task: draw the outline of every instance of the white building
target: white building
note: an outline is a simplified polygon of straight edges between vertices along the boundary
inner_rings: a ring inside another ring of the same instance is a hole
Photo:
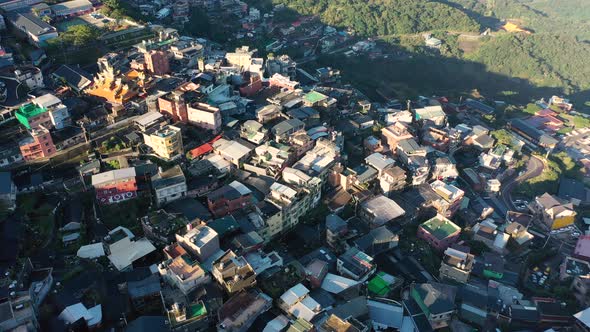
[[[212,256],[215,253],[220,250],[219,239],[217,232],[208,226],[202,225],[189,229],[184,235],[176,234],[177,241],[190,253],[196,255],[201,262]],[[190,225],[186,227],[190,227]]]
[[[46,94],[39,97],[34,98],[31,102],[37,106],[43,108],[47,109],[51,119],[52,123],[56,129],[63,129],[67,125],[71,123],[70,115],[68,109],[61,101],[61,100],[52,94]]]

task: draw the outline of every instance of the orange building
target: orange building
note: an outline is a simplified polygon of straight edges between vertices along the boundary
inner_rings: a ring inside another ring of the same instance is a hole
[[[139,88],[137,83],[126,76],[121,74],[110,65],[107,64],[102,66],[104,67],[103,71],[98,73],[94,81],[94,85],[87,90],[86,91],[87,94],[103,99],[111,103],[124,104],[140,93]]]

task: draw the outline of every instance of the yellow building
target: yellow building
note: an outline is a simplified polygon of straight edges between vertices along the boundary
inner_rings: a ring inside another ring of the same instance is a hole
[[[153,128],[143,133],[145,144],[153,150],[155,154],[164,159],[169,160],[177,158],[183,154],[183,146],[181,129],[177,127],[169,125],[159,128]]]
[[[545,223],[553,230],[562,228],[573,224],[577,215],[577,214],[574,210],[573,203],[565,202],[556,197],[547,193],[535,198],[535,206],[538,212],[542,213]]]

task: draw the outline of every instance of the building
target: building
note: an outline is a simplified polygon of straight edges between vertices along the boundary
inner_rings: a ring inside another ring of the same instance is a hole
[[[416,302],[428,320],[432,329],[437,329],[445,327],[449,324],[455,311],[455,298],[457,290],[456,287],[439,283],[429,283],[425,284],[415,284],[411,286],[410,295],[412,299]]]
[[[239,167],[251,156],[253,149],[235,140],[228,140],[221,138],[213,143],[213,149],[215,153],[221,156],[226,160],[238,167]]]
[[[282,294],[278,301],[278,306],[284,311],[297,319],[302,318],[309,322],[322,311],[321,305],[309,295],[310,291],[300,283],[287,290],[284,294]]]
[[[175,244],[165,248],[165,252],[174,255],[158,265],[158,269],[159,273],[166,282],[174,287],[178,288],[183,294],[187,295],[196,288],[211,281],[209,276],[201,266],[197,260],[184,250],[182,246]]]
[[[271,131],[274,136],[276,141],[280,143],[286,141],[292,135],[296,132],[305,128],[305,123],[298,119],[289,119],[283,121],[272,127]]]
[[[338,257],[337,262],[337,269],[340,274],[358,281],[366,281],[375,272],[376,268],[373,262],[373,258],[369,256],[355,247],[350,247],[345,253]]]
[[[445,217],[439,214],[438,215],[418,226],[417,236],[430,244],[434,248],[442,252],[451,245],[457,241],[461,232],[461,228]]]
[[[267,295],[256,290],[249,290],[247,291],[243,291],[231,297],[219,310],[217,314],[218,321],[217,330],[219,332],[246,332],[250,327],[257,317],[271,308],[273,300]]]
[[[152,187],[155,193],[155,199],[157,206],[162,206],[175,200],[185,197],[187,193],[187,185],[185,176],[180,166],[176,164],[175,166],[163,172],[160,172],[151,178]]]
[[[90,1],[86,0],[73,0],[69,1],[63,2],[56,4],[50,6],[52,12],[55,17],[61,18],[65,18],[77,16],[90,13],[94,10],[93,5]]]
[[[212,275],[228,294],[233,294],[241,291],[245,289],[256,285],[256,274],[253,268],[243,256],[238,256],[231,250],[227,250],[222,256],[213,262]]]
[[[19,147],[22,158],[26,161],[31,161],[44,158],[49,158],[57,152],[50,133],[49,130],[42,126],[30,130],[30,136],[26,137],[19,141]]]
[[[529,142],[532,146],[537,146],[548,149],[553,149],[557,145],[558,141],[554,138],[546,134],[542,131],[530,125],[522,119],[513,119],[510,123],[510,129],[517,134]]]
[[[590,331],[590,308],[587,308],[573,315],[574,319],[574,331],[579,332],[586,332]]]
[[[12,176],[10,172],[0,172],[0,200],[4,205],[4,206],[10,210],[14,210],[16,207],[16,196],[17,190],[16,186],[12,180]]]
[[[38,47],[45,46],[48,40],[58,37],[57,29],[31,13],[26,13],[13,12],[8,15],[8,20],[10,24],[15,29],[26,36],[30,43]]]
[[[27,129],[35,129],[42,126],[48,129],[53,128],[52,120],[49,113],[46,108],[37,105],[33,103],[29,103],[22,106],[15,112],[15,116],[18,121]]]
[[[134,234],[128,229],[121,226],[119,226],[109,232],[104,241],[105,252],[109,260],[118,271],[128,271],[133,269],[133,263],[154,252],[156,249],[150,241],[146,238],[136,239]]]
[[[32,90],[45,87],[44,79],[42,70],[40,68],[28,65],[20,65],[14,72],[14,76],[17,82],[24,85]]]
[[[186,233],[182,234],[176,234],[176,239],[187,251],[193,255],[196,255],[199,261],[203,262],[208,258],[220,250],[219,237],[217,233],[211,228],[205,225],[201,225],[194,227],[188,224]]]
[[[340,158],[340,147],[334,142],[324,138],[320,138],[316,141],[316,145],[311,150],[307,151],[303,157],[293,165],[293,168],[302,171],[310,176],[320,178],[324,182],[328,176],[329,170]]]
[[[179,121],[184,123],[188,123],[188,117],[187,104],[184,93],[183,91],[176,90],[158,98],[158,108],[161,113],[169,115],[174,122]],[[221,119],[219,119],[219,127],[221,124]],[[206,116],[203,121],[207,121]],[[215,127],[214,122],[212,127]]]
[[[144,58],[147,71],[154,75],[162,75],[166,74],[170,72],[170,68],[167,53],[163,51],[152,50],[144,54]]]
[[[404,215],[405,211],[394,201],[382,195],[379,195],[375,197],[365,201],[361,205],[359,215],[372,229],[386,224]]]
[[[424,126],[425,125],[433,126],[438,127],[443,127],[446,123],[446,115],[441,106],[437,105],[435,106],[427,106],[423,108],[414,109],[416,121],[422,122]]]
[[[390,151],[394,153],[397,151],[397,146],[400,141],[407,139],[413,138],[413,135],[409,132],[408,128],[404,123],[400,122],[395,123],[382,129],[381,132],[383,143],[387,145]]]
[[[440,180],[436,180],[430,184],[431,187],[442,199],[448,203],[445,213],[444,211],[445,216],[450,217],[458,210],[460,206],[464,196],[464,191],[455,186],[451,184],[448,184]]]
[[[238,181],[233,181],[233,182],[218,189],[208,194],[207,199],[209,209],[215,217],[222,217],[235,211],[247,208],[253,204],[253,196],[250,189]]]
[[[278,73],[274,73],[269,79],[269,83],[270,87],[277,87],[277,88],[290,90],[292,91],[299,88],[299,82],[293,80],[289,77]]]
[[[346,221],[345,221],[339,216],[335,214],[331,214],[326,217],[326,241],[329,246],[333,248],[339,247],[343,236],[345,236],[348,232],[348,225]]]
[[[115,53],[110,53],[97,60],[99,71],[96,76],[92,85],[86,88],[85,92],[89,95],[117,106],[123,105],[130,101],[140,93],[141,89],[140,87],[147,78],[143,72],[138,72],[138,77],[131,78],[121,73],[118,68],[121,61],[119,55]]]
[[[401,168],[397,166],[393,166],[385,170],[379,178],[380,187],[386,197],[387,196],[396,191],[399,191],[405,188],[407,184],[407,176],[405,171]]]
[[[566,227],[573,224],[576,218],[577,214],[572,203],[565,203],[557,197],[556,197],[547,193],[537,197],[532,205],[534,209],[541,213],[543,220],[549,228],[553,230]]]
[[[475,261],[475,256],[469,253],[469,249],[460,247],[452,248],[450,247],[445,250],[439,273],[440,280],[451,280],[460,283],[467,283]]]
[[[50,118],[52,127],[59,130],[64,128],[64,126],[71,124],[70,114],[67,107],[62,103],[60,99],[56,97],[52,94],[46,94],[39,97],[32,99],[31,102],[39,108],[46,111]],[[36,120],[32,119],[28,119],[29,125],[35,127]],[[44,118],[43,117],[40,119],[40,123],[45,126]],[[43,112],[38,115],[43,116]],[[50,128],[46,126],[46,128]]]
[[[166,160],[172,160],[180,157],[184,154],[181,129],[178,127],[170,125],[166,125],[160,128],[154,127],[142,133],[145,144],[151,148],[156,155]]]
[[[137,197],[137,185],[135,168],[124,168],[100,173],[92,176],[92,186],[94,186],[96,193],[96,197],[99,203],[106,204],[116,203]]]
[[[165,331],[198,331],[205,328],[208,324],[208,311],[203,301],[195,301],[197,302],[185,303],[174,302],[169,309],[167,307],[167,321],[168,327],[165,323]],[[155,326],[151,325],[148,329],[149,330],[155,329]]]
[[[373,229],[366,234],[355,240],[354,241],[354,245],[360,250],[370,255],[375,256],[381,253],[385,252],[398,246],[399,242],[399,236],[395,234],[385,226],[381,226]]]
[[[188,224],[188,220],[184,217],[169,213],[163,210],[158,210],[156,211],[150,212],[145,216],[141,218],[141,223],[144,233],[149,239],[166,244],[172,243],[175,239],[175,234],[182,229]]]
[[[83,320],[86,325],[88,329],[94,329],[99,327],[102,322],[102,308],[101,304],[97,304],[97,305],[88,309],[83,303],[79,302],[78,303],[71,305],[67,307],[59,314],[58,319],[64,322],[65,325],[68,326],[72,325],[78,321]]]

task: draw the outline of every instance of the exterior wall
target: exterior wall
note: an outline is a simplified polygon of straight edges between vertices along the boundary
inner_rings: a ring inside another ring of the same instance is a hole
[[[137,196],[137,184],[135,178],[129,178],[112,183],[106,184],[95,188],[97,200],[101,203],[106,204],[114,203],[126,200]]]
[[[452,244],[456,242],[459,237],[460,231],[458,231],[444,239],[439,240],[420,226],[419,225],[417,233],[418,238],[422,239],[429,243],[432,247],[440,251],[444,251],[447,248]]]
[[[179,183],[179,184],[169,187],[156,190],[156,197],[157,205],[160,206],[164,205],[182,197],[186,196],[187,191],[187,187],[186,183]]]
[[[144,135],[146,145],[153,149],[155,154],[165,159],[173,159],[178,157],[183,154],[183,149],[182,136],[180,130],[173,135],[170,135],[165,137],[161,137],[157,135]]]
[[[170,72],[170,68],[168,59],[166,53],[162,51],[152,51],[144,55],[147,70],[154,75],[163,75]]]
[[[178,100],[170,100],[160,97],[158,100],[158,106],[161,113],[165,113],[169,115],[175,122],[180,121],[184,123],[188,123],[187,107],[185,103],[183,97]]]
[[[51,110],[48,112],[51,120],[52,125],[57,129],[63,129],[64,127],[67,123],[69,119],[69,113],[67,107],[63,106],[65,107],[62,107]]]
[[[221,217],[243,208],[252,204],[252,198],[250,194],[243,196],[233,200],[228,200],[224,198],[215,201],[207,200],[209,209],[215,217]]]
[[[575,220],[575,217],[573,216],[568,216],[564,217],[558,218],[552,222],[551,227],[552,230],[563,228],[573,224]]]
[[[222,124],[221,113],[218,109],[214,111],[215,110],[203,110],[195,108],[189,106],[187,109],[188,117],[188,122],[198,127],[216,132],[220,130]],[[203,105],[203,107],[211,107],[208,105]]]
[[[20,150],[24,160],[26,161],[30,161],[42,158],[46,158],[56,153],[56,149],[50,134],[48,132],[38,136],[33,136],[33,142],[29,144],[21,145]]]
[[[455,267],[442,263],[440,268],[439,273],[441,279],[450,279],[460,283],[467,283],[470,273],[467,271],[461,270]]]

